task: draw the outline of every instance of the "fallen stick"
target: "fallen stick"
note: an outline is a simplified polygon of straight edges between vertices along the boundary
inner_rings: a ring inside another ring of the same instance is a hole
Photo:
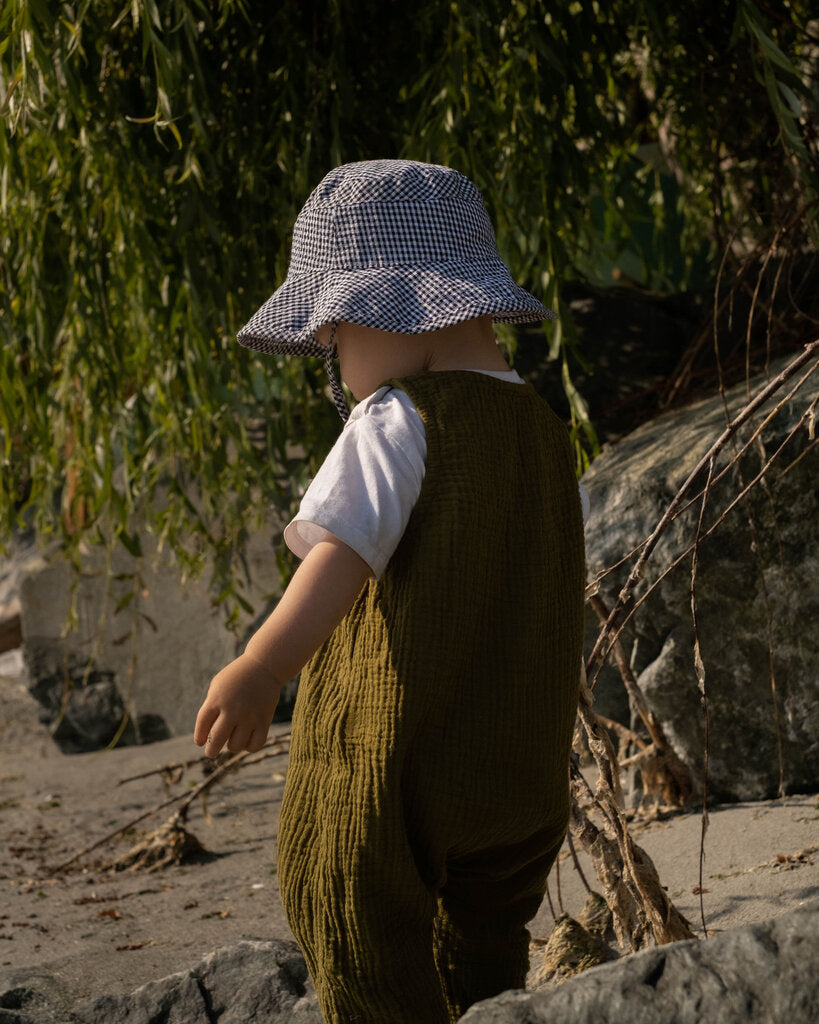
[[[169,763],[160,767],[119,780],[117,786],[157,775],[175,771],[179,769],[183,770],[207,762],[216,760],[204,754],[196,758]],[[288,731],[266,742],[265,747],[271,744],[290,740],[291,735]]]
[[[252,759],[249,751],[241,751],[217,767],[208,777],[187,793],[182,793],[172,796],[146,811],[72,855],[68,860],[50,869],[53,874],[61,872],[83,857],[111,841],[143,820],[176,803],[181,803],[175,815],[184,821],[191,803],[210,788],[226,774],[243,763],[255,764],[270,757],[285,753],[289,748],[290,733],[269,741]]]

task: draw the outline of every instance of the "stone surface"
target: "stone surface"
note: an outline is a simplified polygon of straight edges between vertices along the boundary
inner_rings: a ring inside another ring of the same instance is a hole
[[[802,427],[766,476],[701,545],[696,583],[697,607],[710,717],[709,788],[713,799],[746,800],[775,796],[781,781],[786,792],[811,792],[819,783],[819,632],[808,625],[819,620],[819,489],[819,449],[811,445],[808,428]],[[583,478],[593,506],[586,530],[589,578],[620,561],[649,535],[688,474],[725,429],[726,416],[722,398],[716,397],[652,420],[603,452]],[[691,562],[690,555],[659,584],[622,634],[640,684],[676,749],[701,784],[703,774],[704,724],[694,664],[691,606]],[[705,527],[710,526],[788,435],[817,391],[810,383],[768,423],[740,463],[714,484],[705,510]],[[695,539],[699,502],[672,522],[647,564],[645,580],[636,588],[638,597]],[[629,725],[629,704],[615,668],[605,668],[596,690],[598,711]],[[604,578],[599,593],[611,607],[630,569],[630,562]],[[726,392],[726,402],[732,418],[747,404],[745,384]],[[599,628],[597,619],[588,608],[586,647],[589,651]],[[739,435],[744,441],[772,408],[773,401]],[[716,473],[726,466],[735,451],[730,442],[717,460]],[[752,380],[750,390],[754,395],[766,381]],[[785,364],[771,366],[771,377]]]
[[[718,1024],[814,1024],[819,1018],[819,903],[776,920],[732,931],[706,941],[694,940],[647,950],[614,963],[595,967],[555,989],[532,992],[512,991],[474,1005],[461,1019],[466,1024],[695,1024],[710,1020]]]
[[[65,754],[98,750],[115,741],[124,746],[139,742],[153,742],[169,738],[170,734],[162,718],[152,714],[128,715],[113,672],[101,672],[71,661],[63,671],[39,675],[30,686],[30,693],[38,702],[40,722],[49,726],[53,737]]]
[[[126,995],[105,996],[83,1005],[69,1008],[59,983],[48,975],[22,971],[0,972],[0,1024],[174,1024],[248,1024],[321,1024],[321,1017],[304,961],[295,942],[274,940],[270,941],[242,941],[210,954],[190,969],[147,984]]]
[[[529,992],[511,991],[475,1005],[460,1019],[471,1024],[623,1024],[699,1024],[706,1019],[725,1024],[813,1024],[819,1017],[819,904],[814,904],[774,920],[730,931],[706,941],[694,940],[652,949],[586,971],[558,986]],[[127,995],[108,996],[70,1008],[58,980],[38,971],[0,971],[0,1024],[225,1024],[322,1024],[316,998],[296,943],[280,941],[242,941],[208,955],[192,968],[148,984]]]
[[[116,738],[121,743],[147,742],[192,732],[195,716],[212,675],[239,652],[249,631],[266,615],[281,587],[270,535],[257,535],[249,542],[245,596],[255,610],[242,616],[235,631],[226,627],[223,609],[215,605],[207,569],[201,577],[182,581],[179,568],[168,564],[150,550],[150,538],[143,538],[144,558],[136,559],[118,544],[108,564],[104,549],[84,551],[80,576],[56,551],[40,552],[29,546],[15,554],[5,568],[19,595],[24,657],[30,690],[41,705],[41,717],[66,753],[102,748]],[[70,621],[71,585],[76,584],[76,619]]]
[[[0,1024],[74,1024],[67,995],[58,980],[47,972],[36,969],[17,969],[0,970]]]

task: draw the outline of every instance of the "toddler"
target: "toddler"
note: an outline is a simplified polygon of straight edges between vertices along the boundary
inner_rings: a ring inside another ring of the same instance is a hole
[[[449,1024],[474,1002],[526,983],[529,921],[536,913],[569,819],[568,757],[576,708],[583,614],[584,550],[581,505],[567,430],[543,400],[506,363],[494,340],[492,322],[530,322],[555,316],[513,281],[499,256],[481,195],[470,181],[453,169],[409,161],[378,160],[339,166],[318,185],[296,221],[288,277],[239,334],[239,341],[260,351],[325,356],[344,429],[284,533],[285,542],[302,560],[279,604],[237,659],[216,675],[197,718],[195,740],[209,755],[263,746],[282,685],[302,668],[278,838],[278,874],[285,913],[305,955],[327,1024]],[[333,370],[337,355],[342,378],[358,402],[351,415]]]

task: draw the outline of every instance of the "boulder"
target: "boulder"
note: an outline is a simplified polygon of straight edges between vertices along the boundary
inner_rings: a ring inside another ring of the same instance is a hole
[[[650,949],[589,970],[554,987],[531,991],[511,991],[474,1005],[461,1019],[469,1024],[536,1024],[560,1021],[576,1024],[694,1024],[707,1019],[726,1024],[811,1024],[819,1018],[819,990],[814,982],[819,968],[819,904],[815,903],[778,919],[730,931],[704,941],[696,940]],[[293,941],[244,941],[209,954],[188,970],[144,985],[127,995],[105,996],[71,1008],[58,981],[44,972],[20,970],[0,971],[0,1024],[209,1024],[217,1019],[221,1024],[322,1024],[316,997],[299,949]]]
[[[240,652],[247,637],[269,611],[280,592],[280,580],[270,535],[258,534],[248,542],[244,596],[254,609],[229,628],[223,608],[215,603],[207,568],[201,577],[183,579],[179,567],[168,563],[151,546],[150,536],[142,535],[143,556],[138,558],[118,544],[108,560],[105,548],[83,550],[79,574],[58,550],[39,551],[29,545],[13,553],[7,573],[16,583],[28,684],[41,709],[41,720],[48,725],[61,749],[67,753],[98,749],[112,743],[145,743],[191,732],[197,711],[212,675]],[[281,707],[288,708],[287,693]]]
[[[157,1024],[209,1024],[217,1020],[222,1024],[321,1024],[321,1016],[304,961],[295,943],[291,941],[257,941],[245,940],[207,955],[190,969],[144,985],[129,994],[105,996],[69,1009],[59,984],[47,975],[18,971],[0,974],[0,1024]]]
[[[0,970],[0,1024],[76,1024],[70,1009],[70,1002],[62,985],[53,975],[38,969],[13,968]]]
[[[704,1020],[722,1024],[812,1024],[819,1019],[819,903],[775,920],[730,931],[705,941],[691,940],[643,951],[616,962],[595,967],[555,988],[531,992],[511,991],[473,1005],[461,1019],[466,1024],[613,1024],[701,1024]]]
[[[701,544],[695,588],[702,657],[705,670],[710,726],[708,783],[711,796],[725,800],[758,800],[786,792],[811,792],[819,785],[819,633],[808,625],[819,620],[819,489],[819,453],[805,425],[796,432],[765,477]],[[726,413],[732,418],[748,403],[744,383],[718,396],[657,417],[602,452],[582,480],[591,497],[591,513],[586,528],[589,579],[618,562],[649,536],[682,483],[726,427]],[[631,620],[622,636],[639,684],[662,722],[668,737],[700,786],[703,781],[704,721],[694,661],[694,635],[691,611],[691,559],[689,555],[659,583]],[[738,464],[714,482],[705,510],[704,527],[709,528],[790,434],[816,393],[810,382],[774,416]],[[699,501],[670,524],[651,557],[635,594],[638,599],[669,565],[691,545],[696,532]],[[609,664],[602,673],[595,692],[598,710],[628,726],[632,715],[616,669]],[[786,392],[787,386],[722,451],[715,465],[715,477]],[[629,561],[604,577],[599,592],[611,608],[633,563]],[[589,651],[600,626],[588,608],[586,646]],[[750,382],[752,396],[765,385],[764,378]],[[786,363],[771,366],[772,378]]]
[[[189,970],[143,986],[129,995],[104,997],[75,1010],[77,1024],[154,1024],[158,1019],[170,1024],[209,1024],[217,1019],[221,1024],[245,1024],[250,1020],[262,1024],[322,1024],[315,995],[308,988],[308,975],[305,963],[295,942],[275,941],[243,941],[210,954]]]

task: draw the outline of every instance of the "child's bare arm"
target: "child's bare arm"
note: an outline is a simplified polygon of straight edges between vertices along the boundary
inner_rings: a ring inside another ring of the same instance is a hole
[[[226,744],[229,751],[258,750],[264,744],[282,686],[298,672],[346,614],[372,570],[356,552],[336,538],[331,537],[315,545],[300,564],[277,607],[248,643],[245,652],[219,672],[213,679],[196,721],[193,742],[204,747],[207,756],[215,756]]]

